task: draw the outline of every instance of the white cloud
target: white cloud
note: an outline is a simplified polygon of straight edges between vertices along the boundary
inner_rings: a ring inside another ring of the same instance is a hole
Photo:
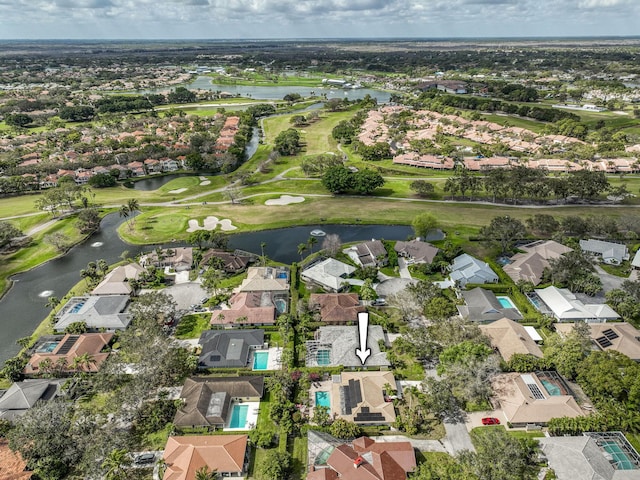
[[[637,35],[637,20],[640,16],[640,0],[0,0],[0,38],[67,38],[71,37],[134,38],[228,38],[390,36],[545,36],[588,35]]]

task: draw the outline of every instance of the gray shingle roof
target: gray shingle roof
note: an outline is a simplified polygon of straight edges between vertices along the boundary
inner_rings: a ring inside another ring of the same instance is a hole
[[[199,343],[202,345],[202,351],[199,358],[199,368],[242,368],[246,366],[248,362],[250,349],[260,348],[264,343],[264,331],[257,329],[253,330],[209,330],[202,333]]]

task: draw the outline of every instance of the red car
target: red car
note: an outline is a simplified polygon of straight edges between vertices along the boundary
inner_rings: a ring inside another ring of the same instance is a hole
[[[499,419],[494,417],[486,417],[481,419],[481,421],[483,425],[499,425],[500,423]]]

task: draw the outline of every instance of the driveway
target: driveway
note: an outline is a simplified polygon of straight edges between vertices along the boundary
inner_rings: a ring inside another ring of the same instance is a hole
[[[595,267],[597,275],[598,275],[602,282],[604,292],[607,292],[611,290],[620,288],[622,283],[628,278],[618,277],[610,274],[603,270],[600,266],[596,265]]]
[[[376,286],[376,292],[378,296],[385,297],[399,292],[403,290],[410,284],[414,283],[416,281],[409,279],[393,277],[383,281]]]
[[[443,440],[443,443],[447,451],[450,455],[454,456],[460,452],[465,450],[476,451],[471,441],[471,439],[465,423],[452,423],[444,422],[444,426],[447,434]]]
[[[404,279],[409,279],[411,281],[412,277],[408,268],[408,265],[406,261],[403,257],[398,257],[398,264],[400,277]]]
[[[389,442],[410,442],[413,447],[418,450],[424,452],[436,452],[447,453],[447,451],[440,440],[415,439],[402,435],[385,435],[383,436],[374,437],[375,441],[380,443]]]
[[[191,282],[172,285],[164,289],[163,292],[171,295],[176,302],[178,310],[190,310],[190,306],[193,304],[200,304],[202,299],[209,296],[206,290],[202,287],[200,283]]]

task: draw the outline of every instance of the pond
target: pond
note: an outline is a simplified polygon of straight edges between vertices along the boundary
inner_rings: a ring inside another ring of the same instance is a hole
[[[254,86],[223,84],[215,84],[211,83],[211,78],[206,76],[199,76],[191,84],[182,85],[191,90],[207,90],[225,92],[234,96],[249,97],[247,98],[270,100],[282,100],[285,95],[292,93],[297,93],[304,97],[315,95],[320,96],[326,95],[326,99],[337,98],[346,98],[351,101],[364,98],[367,94],[381,103],[388,103],[390,100],[390,93],[380,90],[366,88],[352,89],[333,88],[320,86],[316,87],[302,86]],[[157,89],[140,91],[135,93],[157,93],[168,92],[168,88]]]
[[[66,255],[26,272],[13,277],[14,285],[0,301],[0,365],[9,358],[17,354],[19,349],[15,342],[22,337],[29,336],[50,311],[45,305],[49,296],[61,298],[81,279],[79,272],[90,262],[104,259],[110,264],[119,261],[122,253],[128,250],[128,256],[133,257],[144,251],[153,250],[153,245],[142,246],[130,245],[122,241],[117,233],[117,228],[124,220],[116,214],[110,214],[103,219],[100,230],[90,237],[86,242],[71,249]],[[410,226],[370,225],[313,225],[308,226],[236,234],[230,236],[230,248],[236,248],[261,254],[261,243],[265,243],[265,254],[277,262],[291,263],[300,259],[296,246],[309,240],[311,230],[321,229],[327,233],[339,235],[343,243],[373,239],[404,240],[413,233]],[[318,242],[312,250],[317,251],[321,246],[323,238],[318,238]],[[436,237],[442,238],[438,233]]]

